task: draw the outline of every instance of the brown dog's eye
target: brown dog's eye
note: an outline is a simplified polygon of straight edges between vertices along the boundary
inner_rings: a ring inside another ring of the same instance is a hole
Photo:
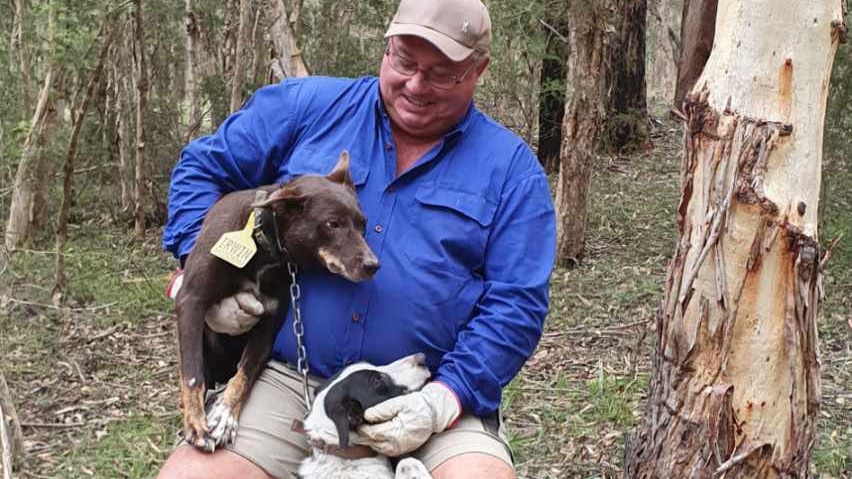
[[[341,226],[340,222],[336,219],[331,219],[326,222],[326,226],[330,229],[336,229],[340,227]]]

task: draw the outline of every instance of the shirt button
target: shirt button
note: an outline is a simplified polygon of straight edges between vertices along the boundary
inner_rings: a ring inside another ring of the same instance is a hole
[[[385,148],[387,151],[391,151],[393,149],[393,145],[391,143],[387,143],[385,144]]]
[[[361,320],[361,316],[357,313],[353,313],[351,318],[353,322],[358,322]]]
[[[374,227],[374,231],[377,233],[381,233],[383,231],[383,227],[379,224],[378,224]]]

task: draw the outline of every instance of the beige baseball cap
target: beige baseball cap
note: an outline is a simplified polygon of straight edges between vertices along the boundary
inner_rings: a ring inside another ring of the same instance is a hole
[[[479,0],[401,0],[397,11],[386,33],[385,38],[400,35],[411,35],[425,39],[434,45],[453,61],[462,61],[475,51],[482,53],[489,53],[491,38],[491,21],[486,6]]]

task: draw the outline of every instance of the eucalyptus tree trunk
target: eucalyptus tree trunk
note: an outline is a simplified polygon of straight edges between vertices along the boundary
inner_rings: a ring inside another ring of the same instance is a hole
[[[283,0],[270,0],[264,3],[266,10],[265,14],[269,24],[269,31],[273,45],[274,57],[272,61],[271,70],[274,81],[279,81],[291,77],[304,77],[310,74],[302,57],[294,28],[299,19],[292,21],[288,13],[287,6]]]
[[[629,478],[805,478],[816,429],[820,399],[817,318],[823,268],[828,256],[820,247],[817,227],[824,117],[831,67],[838,42],[844,35],[841,0],[813,0],[805,10],[797,0],[719,0],[715,44],[704,71],[686,100],[681,202],[677,211],[679,239],[667,276],[666,289],[657,319],[658,342],[648,403],[639,432],[627,442],[625,476]]]
[[[29,112],[32,104],[32,87],[31,68],[29,50],[24,39],[25,11],[24,0],[15,0],[15,17],[12,36],[11,37],[11,45],[18,57],[19,66],[21,74],[22,92],[24,97],[23,102],[24,111]]]
[[[646,48],[647,82],[647,100],[650,113],[656,116],[664,116],[672,107],[672,100],[674,96],[677,73],[678,58],[680,50],[680,37],[682,13],[684,0],[648,0]]]
[[[127,121],[127,116],[131,109],[129,100],[130,82],[122,66],[127,64],[126,53],[130,48],[128,39],[124,39],[123,43],[117,46],[113,60],[113,77],[116,112],[115,113],[115,142],[118,153],[118,170],[120,193],[120,203],[122,211],[131,211],[133,203],[132,187],[129,180],[131,176],[130,171],[130,162],[128,150],[128,143],[129,139]]]
[[[598,145],[606,99],[605,87],[606,77],[606,50],[608,18],[616,0],[607,0],[599,2],[574,3],[569,12],[569,38],[568,78],[566,92],[565,114],[562,125],[562,142],[556,196],[557,224],[557,248],[558,262],[562,265],[570,266],[578,263],[583,255],[587,212],[587,198],[593,162]]]
[[[237,29],[234,62],[232,77],[230,97],[230,112],[232,113],[238,110],[242,104],[242,93],[245,81],[246,59],[247,49],[246,44],[249,28],[249,0],[240,0],[239,5],[238,24]]]
[[[251,81],[255,85],[262,84],[266,77],[266,64],[269,53],[269,49],[265,37],[265,33],[263,30],[263,10],[258,4],[254,11],[254,18],[252,23],[251,40],[251,62],[247,70],[250,74]]]
[[[54,87],[59,68],[54,59],[54,51],[56,31],[56,8],[48,8],[48,56],[46,70],[28,134],[24,142],[15,178],[4,239],[6,248],[12,250],[29,240],[36,230],[39,222],[39,197],[43,196],[42,191],[47,187],[48,181],[42,176],[46,169],[45,164],[48,160],[42,153],[43,147],[57,121],[57,113],[54,103]]]
[[[608,149],[618,151],[639,149],[648,138],[645,72],[645,43],[647,0],[615,0],[611,13],[610,28],[612,39],[607,43],[606,63],[609,69],[607,90],[609,94],[607,99],[605,125],[606,145]]]
[[[21,424],[15,408],[9,388],[2,370],[0,370],[0,443],[2,443],[0,450],[2,454],[2,469],[4,474],[4,478],[11,478],[13,470],[17,466],[23,462],[25,452]]]
[[[702,72],[713,47],[716,24],[716,16],[719,0],[685,0],[682,17],[681,41],[673,105],[676,111],[682,113],[683,103],[686,95],[695,85],[696,81]]]
[[[192,0],[185,0],[185,51],[186,55],[185,74],[185,101],[187,109],[187,114],[186,127],[183,136],[185,142],[191,140],[200,125],[199,104],[199,85],[197,79],[197,48],[199,36],[199,21],[193,9],[193,4]]]
[[[146,61],[146,51],[143,26],[142,0],[135,0],[134,23],[134,45],[137,95],[136,96],[136,150],[134,184],[134,236],[137,241],[143,240],[145,232],[144,200],[146,191],[145,164],[145,144],[144,113],[146,108],[148,89],[148,79]]]

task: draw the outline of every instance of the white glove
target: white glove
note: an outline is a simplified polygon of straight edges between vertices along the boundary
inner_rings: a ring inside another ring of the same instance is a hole
[[[253,283],[245,283],[241,291],[232,296],[225,298],[209,308],[205,315],[205,321],[210,329],[217,333],[231,335],[239,335],[248,331],[259,321],[260,317],[265,311],[263,303],[253,294]],[[177,297],[178,292],[182,286],[184,271],[178,270],[173,276],[167,288],[166,293],[169,298],[173,300]]]
[[[240,335],[250,330],[258,321],[265,310],[263,305],[251,291],[241,291],[232,296],[227,297],[209,308],[205,315],[205,321],[210,329],[217,333],[231,335]]]
[[[434,434],[448,429],[461,416],[461,404],[455,393],[447,386],[439,382],[430,382],[419,391],[387,400],[366,410],[364,415],[367,423],[358,429],[358,433],[370,447],[382,454],[394,457],[410,452],[420,447]]]

